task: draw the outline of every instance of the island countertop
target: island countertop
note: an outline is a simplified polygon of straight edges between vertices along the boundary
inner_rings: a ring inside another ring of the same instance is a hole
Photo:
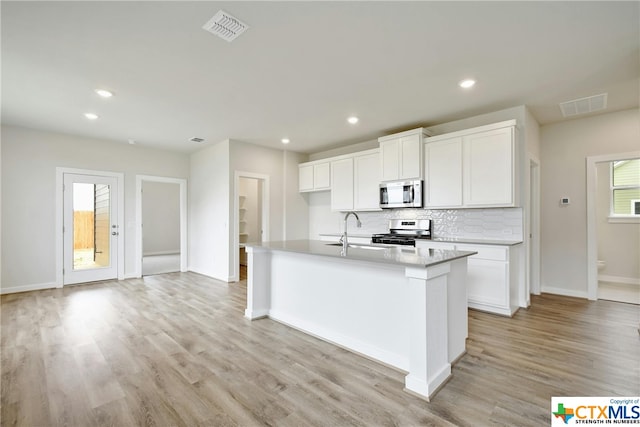
[[[413,247],[356,245],[348,248],[346,254],[342,253],[343,246],[317,240],[289,240],[285,241],[276,241],[257,243],[246,243],[247,248],[262,248],[274,251],[280,251],[363,261],[418,267],[427,267],[462,258],[476,254],[478,252],[467,251],[432,249],[421,249]]]

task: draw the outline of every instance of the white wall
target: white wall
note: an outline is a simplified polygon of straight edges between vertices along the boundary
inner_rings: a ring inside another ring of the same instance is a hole
[[[284,167],[284,182],[285,206],[284,215],[282,219],[284,226],[284,231],[283,240],[307,239],[309,227],[309,208],[304,195],[299,192],[298,171],[299,171],[298,164],[308,161],[308,155],[289,151],[283,151]]]
[[[269,176],[269,215],[268,232],[269,240],[274,241],[299,238],[306,238],[308,211],[305,205],[299,201],[303,198],[298,192],[298,160],[306,156],[234,140],[230,145],[229,177],[231,184],[231,199],[229,218],[234,219],[236,201],[233,198],[236,172],[245,172]],[[235,250],[233,236],[229,236],[229,280],[235,279],[234,274],[235,268],[238,262],[238,252]],[[263,224],[263,228],[267,225]]]
[[[640,284],[640,223],[609,223],[608,218],[610,210],[610,162],[604,162],[596,164],[597,176],[596,216],[597,228],[597,250],[598,260],[606,261],[606,267],[597,271],[601,280],[610,281],[635,282]]]
[[[541,222],[542,291],[567,295],[586,297],[587,293],[586,174],[586,157],[619,153],[637,150],[640,139],[640,113],[638,109],[633,109],[541,126]],[[560,206],[559,201],[561,197],[568,197],[572,200],[569,206]]]
[[[143,255],[180,254],[180,188],[179,184],[150,181],[142,181],[142,211]]]
[[[230,227],[229,216],[230,210],[229,150],[230,140],[227,140],[208,146],[190,155],[189,201],[189,270],[222,280],[227,281],[229,277],[229,251]]]
[[[55,193],[56,167],[63,167],[125,173],[125,223],[121,230],[121,235],[125,240],[125,277],[135,275],[135,198],[136,174],[157,175],[186,178],[189,170],[189,160],[187,155],[135,146],[122,143],[2,125],[1,135],[2,139],[2,292],[10,292],[11,288],[26,287],[53,287],[56,279],[55,264],[55,245]]]

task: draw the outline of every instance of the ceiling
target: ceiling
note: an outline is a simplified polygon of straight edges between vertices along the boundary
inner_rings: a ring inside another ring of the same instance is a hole
[[[557,103],[608,92],[608,112],[638,107],[640,66],[639,2],[209,2],[57,2],[1,1],[2,64],[2,123],[111,140],[124,144],[131,139],[141,146],[192,152],[202,147],[187,140],[198,136],[210,143],[231,139],[282,149],[281,138],[290,138],[288,150],[311,153],[420,126],[427,126],[525,104],[542,125],[564,120]],[[220,8],[249,25],[249,29],[230,44],[201,28]],[[456,84],[468,76],[477,80],[476,87],[464,91]],[[105,100],[94,94],[97,87],[112,90],[116,96]],[[82,115],[89,111],[101,116],[91,122]],[[353,114],[361,119],[355,126],[345,120]]]

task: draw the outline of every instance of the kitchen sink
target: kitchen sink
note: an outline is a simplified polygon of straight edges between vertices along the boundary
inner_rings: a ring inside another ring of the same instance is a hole
[[[348,244],[348,248],[364,249],[369,250],[383,250],[387,249],[386,247],[370,245],[360,244]],[[341,243],[329,243],[326,245],[331,246],[343,246],[343,244]]]

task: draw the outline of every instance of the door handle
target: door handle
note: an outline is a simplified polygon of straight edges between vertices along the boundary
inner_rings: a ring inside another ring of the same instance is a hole
[[[114,230],[111,234],[114,236],[120,235],[119,234],[119,233],[115,231]]]

